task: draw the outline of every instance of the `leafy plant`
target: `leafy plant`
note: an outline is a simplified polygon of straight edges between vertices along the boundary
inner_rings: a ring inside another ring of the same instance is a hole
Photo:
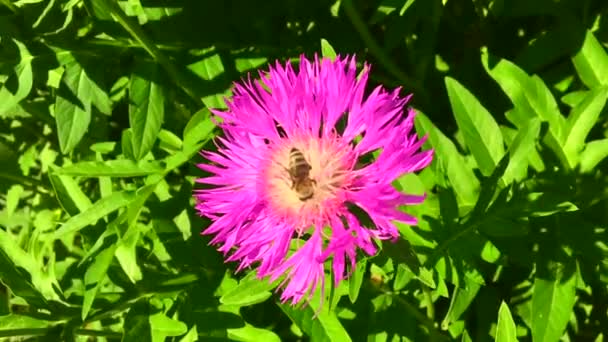
[[[605,104],[608,98],[607,6],[603,1],[409,0],[287,2],[99,0],[1,0],[0,11],[0,337],[45,340],[195,341],[214,338],[241,341],[308,340],[410,340],[515,341],[602,340],[608,334],[607,299],[608,123]],[[354,53],[373,64],[372,81],[414,93],[417,131],[435,151],[434,163],[421,173],[400,178],[394,186],[409,193],[428,194],[424,204],[406,209],[421,219],[418,227],[399,226],[403,240],[385,243],[377,255],[359,263],[348,282],[330,290],[324,306],[293,307],[279,302],[275,286],[247,271],[239,273],[198,233],[210,223],[193,211],[194,179],[201,176],[199,150],[215,148],[212,139],[220,134],[208,108],[223,108],[232,82],[276,60],[294,59],[301,53],[334,56]]]

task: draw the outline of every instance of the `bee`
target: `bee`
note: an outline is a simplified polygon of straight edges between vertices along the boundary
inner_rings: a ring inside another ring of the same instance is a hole
[[[289,167],[287,170],[292,182],[291,188],[295,191],[301,201],[305,201],[313,197],[314,193],[314,186],[316,185],[316,181],[310,178],[310,170],[312,168],[305,158],[302,152],[296,148],[291,148],[289,155]]]

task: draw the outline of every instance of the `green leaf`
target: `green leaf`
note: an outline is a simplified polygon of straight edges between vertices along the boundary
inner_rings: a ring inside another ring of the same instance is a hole
[[[533,341],[558,341],[562,336],[570,318],[576,297],[576,270],[566,275],[561,271],[556,272],[557,274],[548,279],[536,277],[534,281],[534,285],[532,297],[532,314],[531,323],[532,337]],[[575,268],[574,265],[569,268]]]
[[[585,148],[582,152],[580,158],[580,166],[581,172],[585,172],[584,173],[592,171],[601,161],[608,157],[608,138],[604,139],[592,141],[586,144]]]
[[[79,143],[88,129],[91,119],[90,107],[82,108],[64,97],[59,93],[56,98],[55,107],[54,109],[59,142],[62,153],[66,154],[72,151]]]
[[[504,144],[501,132],[497,124],[491,115],[468,90],[455,80],[449,77],[445,77],[445,82],[454,115],[468,147],[472,153],[482,174],[486,176],[490,175],[504,154]]]
[[[116,248],[116,244],[113,244],[96,255],[91,265],[87,269],[84,276],[84,283],[85,289],[83,303],[81,311],[81,319],[85,320],[91,308],[98,291],[106,277],[108,269],[110,266]]]
[[[91,79],[83,68],[75,59],[65,65],[65,71],[63,80],[67,88],[65,91],[58,91],[54,110],[58,133],[61,150],[64,154],[72,151],[78,144],[86,132],[91,121],[92,105],[95,105],[103,114],[110,114],[112,103],[107,94]]]
[[[202,141],[208,138],[211,133],[216,126],[211,119],[211,114],[207,108],[203,108],[194,114],[188,122],[184,129],[183,136],[184,146],[184,150],[190,149],[197,144]]]
[[[497,327],[495,341],[498,342],[516,342],[518,341],[517,337],[516,326],[511,315],[509,308],[505,302],[502,302],[499,310],[498,317]]]
[[[135,283],[143,278],[141,269],[137,262],[136,247],[140,237],[140,231],[136,224],[128,229],[124,236],[122,236],[115,251],[115,255],[121,267],[131,282]]]
[[[198,338],[197,326],[195,325],[188,331],[189,332],[178,341],[181,342],[194,342],[198,341],[199,337]]]
[[[599,87],[590,91],[585,97],[577,106],[573,108],[567,120],[567,126],[563,143],[563,149],[572,166],[576,165],[578,161],[579,153],[584,147],[586,138],[593,127],[596,124],[608,98],[608,87]]]
[[[355,303],[359,295],[360,290],[366,273],[367,265],[367,259],[363,259],[357,262],[356,267],[351,276],[348,280],[349,288],[349,298],[351,303]]]
[[[461,205],[471,207],[476,203],[480,184],[473,171],[466,163],[464,159],[452,141],[443,134],[439,129],[435,127],[427,117],[421,113],[418,113],[415,119],[416,127],[418,132],[428,134],[428,139],[430,144],[435,150],[433,165],[436,164],[439,169],[438,175],[446,175],[458,198]]]
[[[188,65],[187,67],[193,72],[204,80],[206,81],[210,81],[222,74],[225,70],[223,65],[221,56],[216,53],[211,55],[205,55],[205,57],[194,63]]]
[[[123,159],[118,160],[96,161],[85,161],[61,167],[55,171],[57,174],[64,175],[91,177],[137,177],[163,173],[164,169],[162,163],[155,161],[143,161],[135,162],[131,160]]]
[[[123,156],[129,160],[135,160],[132,141],[132,131],[130,128],[122,131],[121,138],[121,148]]]
[[[32,305],[46,307],[46,300],[53,300],[60,301],[60,298],[55,289],[58,285],[53,273],[46,269],[39,260],[29,251],[22,249],[19,245],[17,240],[7,232],[0,230],[0,278],[6,284],[18,295],[31,302]]]
[[[25,190],[21,184],[15,184],[9,188],[8,192],[7,192],[6,196],[5,211],[8,218],[14,213],[18,206],[21,196]]]
[[[329,58],[333,60],[335,59],[337,54],[336,53],[334,49],[329,42],[325,39],[321,39],[321,48],[322,56],[325,57]]]
[[[129,310],[125,318],[124,325],[124,331],[122,340],[124,342],[152,341],[152,331],[150,319],[150,308],[147,300],[140,300],[129,307]]]
[[[279,342],[282,340],[278,335],[271,331],[266,329],[258,328],[247,323],[246,322],[244,327],[232,329],[227,329],[227,336],[232,340],[246,342],[268,341],[269,342]]]
[[[235,58],[235,66],[238,72],[242,73],[243,72],[250,70],[254,70],[259,68],[266,63],[267,63],[268,59],[269,58],[263,57],[255,57],[251,58]]]
[[[77,97],[79,101],[83,104],[85,109],[89,111],[93,105],[102,113],[108,115],[112,113],[112,102],[106,92],[93,80],[90,77],[81,64],[77,60],[73,59],[65,65],[64,64],[65,71],[63,80],[72,94]]]
[[[562,149],[561,143],[565,127],[565,120],[560,112],[556,101],[549,89],[537,75],[530,76],[516,65],[504,59],[497,60],[485,51],[482,55],[482,64],[488,73],[499,85],[515,106],[515,110],[510,112],[511,115],[506,117],[518,127],[522,127],[531,118],[530,114],[534,114],[542,120],[549,123],[549,131],[547,135],[547,143],[564,164],[569,165]]]
[[[62,225],[59,229],[55,231],[55,236],[58,237],[78,231],[88,226],[93,224],[98,220],[130,203],[135,197],[135,191],[120,191],[113,193],[109,196],[101,199],[96,202],[89,208],[85,211],[77,215],[72,217]]]
[[[11,289],[14,294],[26,300],[29,304],[37,307],[46,308],[48,303],[45,297],[33,283],[36,279],[28,280],[33,276],[21,267],[25,263],[34,270],[34,276],[39,277],[40,272],[35,270],[36,264],[32,257],[28,256],[22,259],[21,256],[26,252],[21,250],[15,243],[14,239],[0,229],[0,237],[3,241],[0,241],[0,277],[3,283]],[[11,245],[6,246],[7,242]]]
[[[2,316],[0,316],[0,337],[5,337],[35,335],[43,335],[48,331],[46,330],[54,325],[56,325],[51,322],[33,318],[28,316],[13,314]]]
[[[4,113],[11,109],[28,96],[31,91],[33,85],[32,56],[25,45],[19,41],[13,38],[12,40],[17,46],[20,56],[20,61],[13,69],[12,77],[16,78],[17,82],[17,88],[15,93],[11,93],[6,87],[6,82],[0,89],[0,117],[4,117]]]
[[[93,205],[91,201],[82,190],[76,181],[70,176],[55,174],[56,170],[54,167],[53,172],[49,173],[49,177],[57,198],[60,204],[67,213],[72,216],[84,211]]]
[[[608,85],[608,55],[602,46],[590,31],[587,31],[582,47],[572,59],[574,65],[580,78],[586,86],[592,89],[601,85]]]
[[[129,120],[132,134],[131,137],[133,153],[136,160],[142,159],[151,149],[160,131],[164,117],[164,112],[165,102],[162,87],[156,80],[159,74],[156,66],[148,67],[140,71],[146,76],[142,77],[137,73],[132,74],[129,90]]]
[[[220,298],[220,302],[225,305],[244,306],[249,306],[266,301],[272,294],[270,291],[275,287],[275,284],[270,283],[268,279],[258,279],[254,271],[240,281],[239,285],[224,295]]]
[[[509,184],[512,180],[516,179],[516,175],[517,175],[527,168],[529,156],[535,151],[535,147],[536,141],[540,133],[540,129],[541,123],[539,118],[533,118],[521,127],[510,146],[509,147],[509,152],[510,158],[509,163],[503,177],[505,184]]]
[[[161,342],[165,341],[167,337],[179,336],[185,334],[188,330],[187,325],[180,321],[170,318],[166,316],[161,312],[149,316],[150,325],[152,330],[152,342]]]
[[[295,308],[288,304],[279,304],[279,308],[303,331],[310,337],[311,341],[341,341],[348,342],[352,340],[334,312],[329,312],[326,310],[321,310],[315,315],[315,305],[311,301],[310,305],[303,308]]]
[[[464,279],[464,286],[459,287],[455,287],[448,310],[441,324],[442,328],[446,329],[453,323],[459,320],[462,314],[468,309],[470,305],[476,297],[481,287],[478,283],[466,277]]]
[[[172,132],[167,130],[161,129],[159,133],[158,137],[160,141],[160,147],[166,150],[178,150],[182,148],[183,144],[182,140],[176,135]]]

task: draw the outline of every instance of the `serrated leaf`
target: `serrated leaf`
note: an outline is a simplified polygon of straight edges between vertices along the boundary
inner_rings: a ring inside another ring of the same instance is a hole
[[[146,176],[154,174],[160,174],[164,172],[164,168],[162,162],[152,161],[143,161],[135,162],[131,160],[123,159],[118,160],[96,161],[85,161],[61,167],[55,171],[57,174],[64,175],[90,177],[137,177]]]
[[[133,154],[136,160],[142,159],[151,149],[160,131],[164,118],[164,109],[165,103],[163,91],[161,85],[155,81],[158,76],[158,72],[156,67],[150,67],[141,71],[150,79],[143,77],[136,73],[132,75],[129,88],[129,120],[132,134],[131,138]]]
[[[504,144],[501,132],[497,124],[491,115],[468,90],[454,79],[446,77],[445,82],[454,115],[466,143],[473,155],[481,172],[486,176],[490,175],[504,154]]]
[[[506,303],[502,302],[499,310],[495,341],[498,342],[518,342],[516,330],[516,326],[511,315],[511,313]]]
[[[96,202],[89,208],[85,211],[77,215],[72,217],[62,225],[59,229],[55,231],[55,236],[58,237],[75,232],[88,226],[93,224],[110,213],[115,211],[129,204],[135,197],[135,191],[120,191],[113,193],[109,196],[101,199]]]
[[[586,86],[592,89],[601,85],[608,85],[608,55],[605,50],[595,37],[592,32],[588,31],[586,33],[585,39],[581,48],[572,59],[574,65],[580,78]]]
[[[255,272],[251,274],[241,280],[238,286],[231,290],[220,298],[220,302],[225,305],[244,306],[248,306],[266,301],[272,294],[270,291],[275,287],[275,284],[270,283],[268,279],[259,279],[255,276]]]

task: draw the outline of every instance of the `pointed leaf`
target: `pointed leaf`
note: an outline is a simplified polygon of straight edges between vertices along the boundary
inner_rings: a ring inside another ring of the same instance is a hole
[[[502,302],[499,310],[498,317],[497,327],[495,341],[498,342],[517,342],[516,326],[511,315],[511,313],[506,303]]]
[[[253,272],[251,274],[244,278],[239,282],[239,285],[221,297],[220,302],[225,305],[244,306],[248,306],[266,301],[272,294],[270,291],[275,287],[274,284],[270,283],[268,279],[258,279]]]
[[[521,170],[526,168],[528,164],[528,160],[531,153],[535,151],[535,147],[536,141],[540,133],[540,128],[541,124],[540,119],[534,118],[525,123],[518,132],[509,148],[510,159],[507,168],[503,177],[505,184],[508,184],[515,179],[516,175],[520,174]]]
[[[71,176],[54,174],[57,169],[53,168],[53,172],[49,173],[49,178],[55,192],[57,199],[64,210],[72,216],[84,211],[93,205],[91,201],[82,190],[76,181]]]
[[[445,82],[453,112],[459,127],[463,135],[465,142],[475,158],[480,170],[485,176],[489,176],[504,154],[504,144],[501,132],[497,124],[491,115],[465,87],[452,78],[446,77]]]
[[[19,41],[13,38],[13,42],[17,45],[20,56],[20,61],[14,68],[14,74],[10,77],[16,77],[17,81],[17,88],[14,94],[9,91],[4,84],[0,89],[0,117],[4,116],[4,113],[12,108],[29,95],[33,85],[32,56],[25,45]]]
[[[66,234],[73,233],[90,225],[112,212],[117,210],[129,204],[135,197],[135,191],[121,191],[112,193],[110,196],[103,198],[94,203],[92,207],[77,215],[72,217],[62,225],[59,229],[55,231],[55,236],[59,237]]]
[[[111,101],[108,96],[94,81],[90,79],[83,67],[76,60],[72,60],[65,65],[65,71],[63,81],[68,88],[64,91],[59,91],[57,95],[55,106],[55,116],[61,150],[64,154],[72,151],[78,144],[86,132],[91,120],[91,115],[92,105],[95,105],[102,113],[111,114]]]
[[[581,172],[589,172],[594,168],[603,160],[608,157],[608,138],[604,139],[592,141],[586,144],[585,149],[582,151],[580,159],[580,166]]]
[[[164,96],[161,85],[155,81],[158,76],[157,66],[146,68],[143,72],[152,79],[145,78],[137,74],[133,74],[131,78],[129,90],[129,120],[132,134],[131,138],[134,157],[138,160],[142,159],[151,149],[160,131],[164,117]]]
[[[572,111],[567,120],[567,126],[563,144],[564,151],[569,160],[571,165],[576,165],[579,153],[583,148],[587,137],[592,128],[596,124],[608,98],[608,87],[599,87],[590,91],[585,97]]]
[[[533,341],[558,341],[563,334],[570,318],[575,301],[576,283],[576,273],[575,271],[568,275],[558,274],[551,279],[535,278],[532,299],[532,337]]]
[[[167,337],[179,336],[185,334],[188,330],[187,325],[180,321],[170,318],[166,316],[161,312],[149,316],[150,325],[152,330],[152,342],[160,342],[165,341]]]
[[[311,302],[311,306],[307,306],[304,308],[295,308],[288,304],[279,304],[280,307],[287,316],[303,331],[310,337],[312,341],[339,341],[348,342],[352,340],[334,312],[329,312],[326,310],[321,310],[315,318],[314,306]]]
[[[116,244],[112,244],[106,249],[100,252],[94,259],[94,260],[85,273],[84,280],[85,291],[81,313],[82,320],[85,320],[91,308],[98,291],[106,277],[108,269],[111,263],[116,248]]]
[[[62,167],[54,171],[58,174],[63,175],[90,177],[137,177],[155,174],[161,174],[164,170],[163,166],[160,162],[152,161],[145,161],[135,162],[131,160],[123,159],[118,160],[96,161],[84,161]]]
[[[440,169],[440,174],[447,175],[449,182],[454,189],[461,205],[472,206],[476,203],[480,184],[473,171],[465,162],[463,157],[459,152],[453,142],[442,133],[439,129],[434,126],[428,118],[421,113],[417,113],[415,120],[416,126],[419,133],[426,133],[430,144],[435,150],[434,161]]]
[[[321,48],[322,56],[325,57],[332,59],[332,60],[336,58],[336,53],[335,51],[329,42],[325,39],[321,39]]]
[[[351,303],[355,303],[358,297],[360,290],[362,284],[366,273],[367,263],[367,259],[363,259],[357,262],[355,270],[351,276],[348,280],[349,288],[349,298]]]
[[[60,94],[57,94],[54,111],[60,148],[62,153],[66,154],[72,151],[80,142],[88,129],[91,119],[90,107],[82,108],[64,97]]]
[[[592,32],[587,31],[582,47],[572,59],[575,67],[580,78],[587,87],[591,89],[601,85],[608,85],[608,55],[605,50],[595,37]]]
[[[244,327],[232,329],[227,329],[227,334],[230,339],[235,341],[250,342],[256,342],[260,341],[269,342],[280,342],[281,338],[272,331],[266,329],[258,328],[247,323],[246,322]]]

